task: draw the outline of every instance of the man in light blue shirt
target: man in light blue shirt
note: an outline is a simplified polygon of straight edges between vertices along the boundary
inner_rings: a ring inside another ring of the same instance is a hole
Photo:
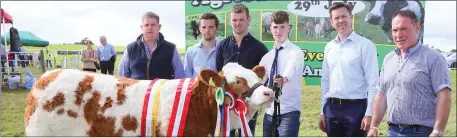
[[[378,66],[377,51],[373,42],[355,33],[352,28],[352,19],[351,8],[347,4],[338,2],[333,4],[329,9],[332,26],[335,28],[338,34],[336,38],[328,43],[325,48],[321,82],[322,94],[322,103],[319,123],[319,127],[322,131],[326,132],[328,137],[365,137],[370,125],[372,113],[373,100],[376,93],[376,87],[378,76]]]
[[[202,35],[202,41],[193,46],[189,47],[185,55],[184,60],[184,68],[186,77],[196,77],[202,69],[211,69],[217,72],[216,65],[216,53],[217,45],[219,41],[216,41],[216,35],[218,27],[219,21],[216,15],[212,13],[204,13],[200,18],[198,26],[199,31]]]
[[[99,56],[101,73],[104,74],[114,75],[113,74],[114,68],[114,64],[116,60],[116,52],[113,45],[107,43],[106,38],[105,36],[100,36],[100,41],[101,45],[97,48],[98,56]]]

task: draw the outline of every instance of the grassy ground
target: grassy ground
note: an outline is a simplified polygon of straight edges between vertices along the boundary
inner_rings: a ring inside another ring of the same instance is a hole
[[[1,122],[1,136],[24,136],[24,126],[23,117],[26,97],[29,91],[25,90],[16,90],[14,91],[2,89],[1,106],[2,111]],[[318,128],[317,124],[320,106],[321,90],[319,86],[305,86],[302,95],[302,105],[300,121],[300,127],[299,136],[326,136],[325,133],[321,132]],[[452,91],[452,99],[451,112],[447,126],[445,132],[445,136],[456,136],[456,97],[457,97],[455,88],[456,84],[456,72],[455,70],[451,72],[452,84],[454,87]],[[263,111],[262,110],[257,121],[256,133],[254,134],[257,136],[262,136]],[[381,123],[380,130],[384,135],[387,131],[387,126],[385,120]]]

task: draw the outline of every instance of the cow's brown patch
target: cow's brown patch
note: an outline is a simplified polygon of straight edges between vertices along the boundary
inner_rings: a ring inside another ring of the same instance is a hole
[[[75,118],[79,117],[77,116],[79,115],[75,112],[71,110],[67,110],[68,117],[69,116]]]
[[[199,75],[199,79],[196,81],[192,90],[192,95],[185,126],[184,129],[183,135],[191,137],[198,136],[206,136],[210,134],[214,133],[216,121],[217,114],[217,106],[214,97],[215,95],[214,88],[208,86],[207,83],[210,77],[215,83],[215,84],[219,86],[225,83],[225,80],[217,73],[213,71],[201,71]]]
[[[96,118],[96,116],[100,110],[101,107],[100,106],[98,103],[100,99],[101,96],[99,92],[98,91],[94,91],[91,98],[90,98],[84,106],[84,116],[88,124],[91,124]]]
[[[101,97],[100,92],[96,91],[92,92],[92,96],[84,106],[84,116],[87,122],[90,126],[89,132],[88,130],[86,135],[91,136],[122,136],[123,132],[123,130],[121,129],[115,130],[115,117],[105,117],[101,112],[100,114],[101,108],[101,106],[97,103],[99,102]]]
[[[112,107],[113,99],[112,101],[111,97],[106,97],[105,103],[104,104],[101,109],[101,110],[103,114],[106,110],[107,109],[111,107]]]
[[[49,112],[53,111],[56,107],[63,105],[65,100],[64,94],[60,92],[58,92],[52,99],[50,102],[49,100],[43,105],[43,109]]]
[[[64,113],[66,111],[63,109],[59,109],[58,111],[57,109],[57,114],[60,115]]]
[[[36,98],[32,95],[32,93],[31,91],[26,100],[26,107],[24,115],[24,121],[26,128],[28,125],[28,123],[31,116],[35,111],[37,104]],[[32,90],[33,92],[33,89]]]
[[[128,113],[128,115],[123,117],[122,120],[122,125],[125,130],[129,131],[133,131],[135,132],[138,126],[137,118],[133,117],[135,116],[130,116]]]
[[[94,78],[95,77],[86,75],[84,79],[80,82],[79,82],[78,86],[75,91],[76,93],[76,97],[75,104],[77,105],[81,105],[81,104],[83,100],[84,93],[92,89],[92,84],[94,80]]]
[[[88,136],[93,137],[97,137],[101,136],[108,137],[118,137],[122,136],[123,132],[123,130],[121,129],[115,130],[115,117],[106,117],[100,114],[97,114],[95,118],[91,124],[89,131],[87,133]]]
[[[36,88],[38,88],[43,90],[47,87],[49,83],[53,82],[61,72],[61,70],[57,71],[56,71],[52,73],[47,76],[41,78],[37,80],[36,84]]]
[[[241,77],[236,77],[236,81],[229,84],[225,84],[227,85],[227,90],[228,90],[234,93],[239,95],[244,93],[248,91],[249,89],[249,87],[246,79]]]
[[[138,80],[132,79],[116,76],[115,76],[119,81],[119,83],[117,85],[117,102],[115,102],[119,105],[122,105],[126,98],[125,93],[125,88],[139,82]]]

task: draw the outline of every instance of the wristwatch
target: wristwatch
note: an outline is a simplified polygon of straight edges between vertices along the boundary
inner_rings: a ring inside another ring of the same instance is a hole
[[[438,130],[433,130],[432,133],[438,135],[440,137],[444,136],[443,135],[443,132],[442,132]]]

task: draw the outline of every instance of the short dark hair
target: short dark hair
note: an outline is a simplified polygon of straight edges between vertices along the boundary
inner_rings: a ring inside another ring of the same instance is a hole
[[[244,5],[239,3],[235,5],[234,5],[231,10],[231,13],[240,13],[245,12],[248,19],[249,17],[249,9]]]
[[[214,20],[215,22],[216,29],[217,27],[218,29],[219,21],[216,15],[212,13],[205,13],[201,15],[200,20],[200,21],[202,20]],[[200,22],[199,22],[198,26],[200,26]]]
[[[276,24],[281,24],[286,22],[289,23],[289,14],[287,12],[283,11],[277,11],[273,13],[271,17],[271,21],[275,23]]]
[[[409,10],[400,10],[394,13],[394,16],[393,14],[392,19],[396,17],[397,16],[407,17],[411,19],[412,23],[414,24],[418,23],[418,20],[416,14],[412,11],[408,9]]]
[[[331,18],[332,16],[332,11],[340,8],[346,8],[350,15],[352,15],[352,11],[351,7],[347,4],[342,2],[337,2],[333,3],[331,7],[329,9],[329,13]]]

